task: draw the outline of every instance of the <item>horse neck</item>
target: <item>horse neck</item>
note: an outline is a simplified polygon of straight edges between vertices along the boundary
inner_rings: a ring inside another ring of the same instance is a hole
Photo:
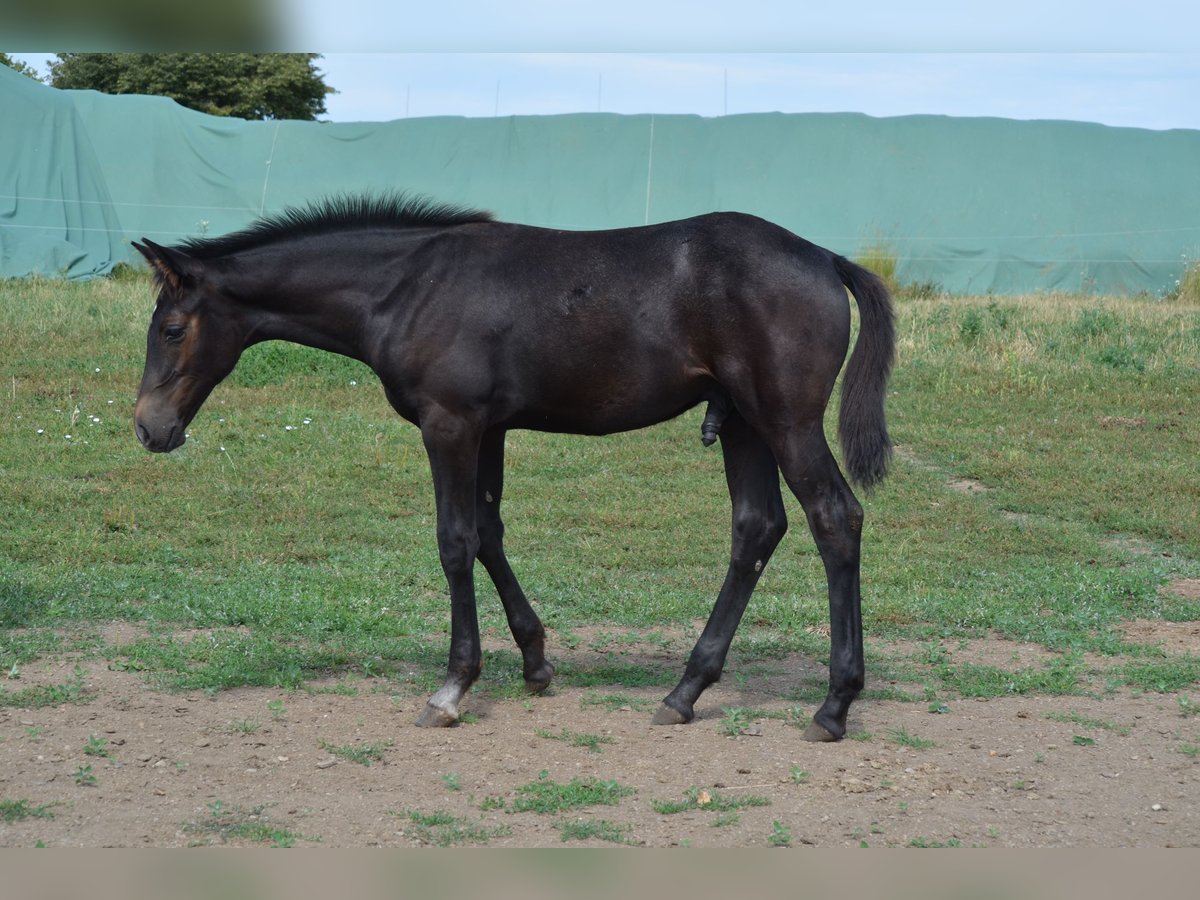
[[[246,346],[268,340],[289,341],[363,360],[365,338],[368,333],[369,308],[363,302],[363,292],[354,286],[352,272],[339,279],[336,272],[321,267],[319,263],[310,262],[302,265],[259,267],[252,275],[242,274],[236,278],[231,293],[239,297],[238,313],[246,325]]]

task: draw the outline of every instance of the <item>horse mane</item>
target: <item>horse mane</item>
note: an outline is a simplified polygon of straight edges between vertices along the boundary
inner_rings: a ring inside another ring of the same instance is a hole
[[[495,221],[491,212],[436,201],[427,197],[394,192],[380,195],[343,195],[326,198],[301,207],[289,207],[277,214],[259,219],[242,230],[219,236],[187,239],[179,245],[180,249],[197,258],[208,259],[248,250],[282,239],[311,236],[365,228],[393,228],[397,229],[451,227],[471,223]]]

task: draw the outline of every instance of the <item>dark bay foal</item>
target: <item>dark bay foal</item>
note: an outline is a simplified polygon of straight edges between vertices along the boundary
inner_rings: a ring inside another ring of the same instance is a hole
[[[473,570],[479,560],[496,586],[523,658],[525,683],[533,692],[546,688],[554,672],[544,655],[544,629],[504,556],[501,510],[505,432],[517,428],[599,435],[649,426],[707,401],[702,440],[721,443],[732,506],[732,551],[727,576],[681,680],[653,718],[659,724],[688,722],[701,692],[720,677],[728,649],[754,586],[787,528],[779,473],[803,507],[827,573],[831,622],[830,690],[804,737],[834,741],[845,734],[847,711],[865,683],[858,572],[863,514],[826,443],[822,419],[850,343],[849,288],[858,302],[862,326],[844,378],[839,430],[845,463],[853,480],[868,488],[884,476],[891,452],[883,404],[894,348],[892,307],[885,286],[870,272],[769,222],[744,214],[718,213],[647,227],[589,232],[551,230],[495,221],[485,213],[394,197],[337,199],[258,222],[242,232],[165,247],[146,240],[135,245],[155,270],[160,290],[148,333],[146,366],[136,405],[136,434],[147,449],[167,453],[184,443],[186,425],[248,346],[268,339],[293,341],[362,360],[378,374],[395,411],[419,426],[429,459],[436,498],[438,546],[452,601],[448,675],[417,721],[439,727],[457,722],[461,699],[482,670]]]

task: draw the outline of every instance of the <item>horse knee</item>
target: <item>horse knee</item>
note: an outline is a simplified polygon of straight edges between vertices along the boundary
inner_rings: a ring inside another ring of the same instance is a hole
[[[458,573],[470,570],[478,554],[481,542],[477,530],[439,530],[438,535],[439,555],[443,569],[447,574]]]

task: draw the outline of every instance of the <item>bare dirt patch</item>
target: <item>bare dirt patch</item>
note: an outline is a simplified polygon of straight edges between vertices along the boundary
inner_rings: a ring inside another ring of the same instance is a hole
[[[641,846],[912,846],[1200,846],[1199,722],[1175,696],[1159,694],[950,700],[937,715],[923,702],[864,700],[852,710],[849,739],[833,746],[802,743],[786,699],[796,680],[824,670],[812,659],[786,656],[741,677],[736,669],[705,695],[694,724],[662,728],[649,725],[662,691],[622,687],[558,688],[537,698],[468,697],[471,722],[449,730],[422,730],[411,726],[424,698],[384,679],[343,679],[312,685],[310,692],[241,688],[216,694],[156,692],[138,673],[110,670],[103,661],[43,660],[24,669],[22,683],[66,681],[79,664],[88,701],[38,709],[0,708],[0,797],[44,812],[0,824],[2,846],[174,846],[269,843],[339,847],[485,843],[494,847],[562,846],[565,825],[603,822],[607,834]],[[619,645],[640,661],[678,668],[682,635],[595,630],[575,634],[574,648],[555,650],[557,662],[578,662]],[[547,814],[512,811],[531,784],[577,780],[632,788],[615,803]],[[948,653],[995,665],[1033,665],[1044,661],[1042,648],[989,639],[945,645]],[[1131,640],[1162,645],[1168,653],[1199,653],[1195,623],[1134,622],[1127,630]],[[695,787],[717,800],[667,815],[653,804],[684,802]],[[758,710],[730,737],[722,706]],[[367,747],[378,757],[365,765],[337,754],[340,749]],[[758,797],[767,804],[720,808],[723,802]],[[917,648],[890,644],[888,652],[899,657]]]
[[[1136,620],[1126,624],[1123,629],[1125,638],[1128,642],[1158,647],[1168,654],[1177,654],[1200,655],[1200,622],[1168,622],[1153,620]]]

